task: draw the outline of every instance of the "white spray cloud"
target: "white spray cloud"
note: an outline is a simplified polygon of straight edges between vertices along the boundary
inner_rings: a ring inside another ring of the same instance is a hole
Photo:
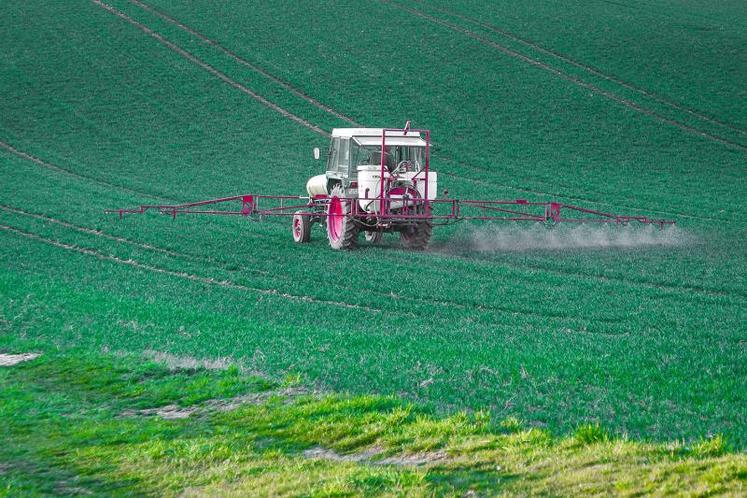
[[[491,224],[480,226],[468,225],[448,240],[431,245],[433,250],[444,252],[497,252],[543,250],[556,250],[610,248],[634,248],[664,246],[681,246],[695,242],[696,238],[675,226],[670,226],[663,229],[650,225],[644,226],[629,225],[625,226],[591,225],[592,224],[547,226],[539,224],[521,224],[504,225]]]

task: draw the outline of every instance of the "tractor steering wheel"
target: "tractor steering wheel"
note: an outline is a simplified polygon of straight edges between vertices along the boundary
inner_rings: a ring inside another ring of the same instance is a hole
[[[400,169],[404,169],[404,171],[406,171],[410,168],[412,167],[412,162],[409,160],[402,160],[392,172],[392,174],[399,173]]]

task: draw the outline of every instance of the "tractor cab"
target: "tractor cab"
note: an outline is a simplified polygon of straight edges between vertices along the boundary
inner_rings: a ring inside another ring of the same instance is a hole
[[[382,150],[380,137],[351,137],[351,166],[356,169],[361,166],[379,166],[383,163],[387,172],[392,173],[396,171],[421,171],[424,167],[425,143],[418,137],[404,137],[404,139],[394,140],[390,139]],[[399,142],[394,144],[391,142]]]
[[[377,182],[383,170],[386,179],[410,182],[420,176],[421,184],[427,175],[426,170],[427,143],[419,132],[410,132],[403,130],[386,130],[379,128],[348,128],[333,130],[327,157],[325,174],[312,177],[307,184],[307,190],[310,196],[329,195],[334,185],[340,185],[349,197],[369,197],[380,196],[380,186]],[[369,192],[361,191],[361,183],[368,181]],[[375,191],[372,181],[378,185],[379,189]]]
[[[328,237],[331,247],[338,249],[354,247],[359,233],[363,231],[367,241],[377,243],[385,232],[399,232],[404,245],[413,249],[424,249],[430,238],[432,227],[430,202],[436,199],[437,185],[437,174],[429,169],[429,130],[411,130],[408,123],[404,129],[370,128],[333,129],[326,164],[326,172],[309,179],[306,186],[313,213],[299,212],[294,218],[294,239],[299,242],[309,241],[311,223],[316,221],[326,224]],[[319,158],[319,150],[315,148],[315,158]]]

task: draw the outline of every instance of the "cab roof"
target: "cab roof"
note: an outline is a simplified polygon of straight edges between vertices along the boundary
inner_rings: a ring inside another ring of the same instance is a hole
[[[352,138],[361,145],[380,145],[383,129],[381,128],[337,128],[332,131],[332,138]],[[420,134],[416,132],[408,132],[406,135],[404,131],[387,131],[387,145],[419,146],[426,147],[426,142],[422,138]]]

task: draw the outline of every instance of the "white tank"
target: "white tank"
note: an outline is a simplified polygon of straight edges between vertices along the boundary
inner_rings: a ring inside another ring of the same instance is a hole
[[[357,167],[358,173],[358,194],[360,198],[359,204],[362,209],[368,212],[378,212],[380,208],[378,202],[370,200],[365,200],[365,198],[374,198],[379,197],[381,185],[380,181],[381,175],[381,169],[380,165],[363,165]],[[425,188],[424,173],[408,172],[398,176],[402,179],[409,179],[413,181],[422,198],[425,198]],[[428,179],[428,196],[429,200],[434,200],[437,196],[437,173],[429,170]],[[384,179],[391,178],[390,172],[384,170]],[[394,202],[390,207],[395,208],[402,207]]]
[[[358,175],[358,188],[359,204],[362,209],[368,212],[377,212],[379,209],[378,202],[367,200],[364,198],[374,198],[379,196],[381,185],[380,181],[381,175],[381,166],[377,165],[362,165],[357,167]],[[386,179],[392,176],[385,170],[384,174]]]
[[[437,172],[429,171],[428,174],[428,200],[435,200],[437,197]],[[416,188],[420,194],[422,198],[425,198],[425,182],[424,180],[425,174],[421,172],[417,175],[413,175],[412,178],[416,185]]]
[[[325,174],[321,174],[313,177],[308,180],[306,185],[306,189],[310,197],[313,197],[319,195],[327,195],[328,193],[326,189],[327,187],[327,178]]]

